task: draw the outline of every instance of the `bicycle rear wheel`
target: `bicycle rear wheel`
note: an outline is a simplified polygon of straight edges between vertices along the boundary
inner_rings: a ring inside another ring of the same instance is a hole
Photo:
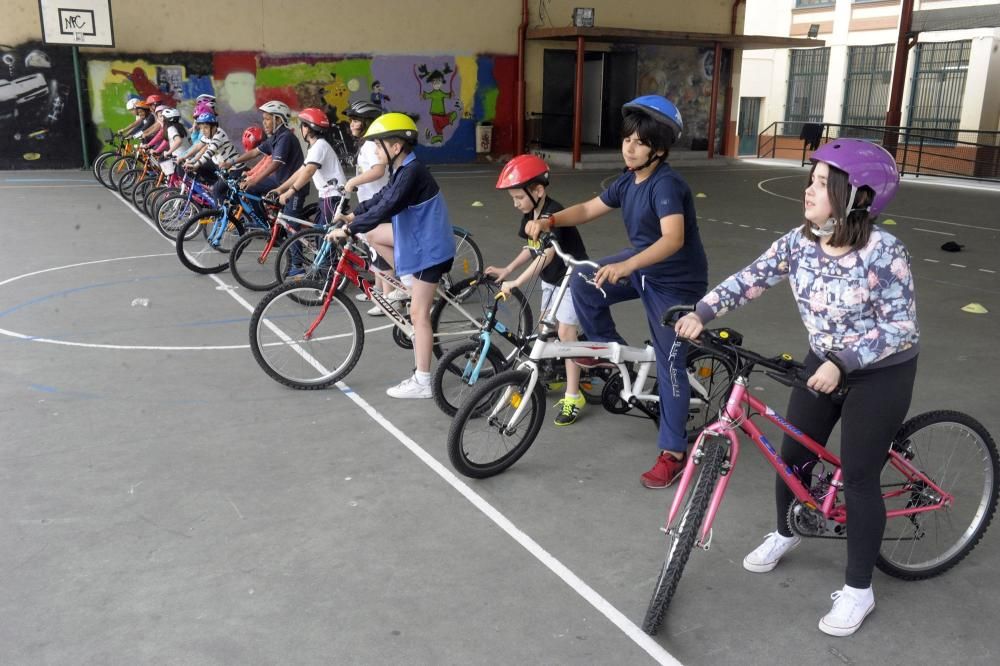
[[[224,213],[220,210],[210,210],[193,217],[183,226],[178,234],[175,246],[179,260],[187,269],[200,274],[210,274],[222,272],[229,266],[230,251],[241,235],[241,230],[235,222],[223,218]]]
[[[729,393],[735,370],[730,359],[692,346],[686,358],[686,364],[690,382],[697,382],[697,387],[692,383],[690,403],[686,428],[689,440],[693,440],[703,428],[716,419]]]
[[[544,420],[545,402],[543,387],[538,382],[530,395],[524,394],[532,374],[525,370],[510,370],[478,383],[456,414],[448,434],[448,452],[450,460],[457,471],[470,478],[484,478],[501,473],[521,458],[534,441]],[[528,401],[516,422],[512,421],[516,410],[524,401]]]
[[[491,345],[475,382],[470,376],[482,356],[482,341],[470,341],[466,343],[455,346],[442,356],[432,378],[432,388],[435,401],[439,408],[448,416],[454,416],[463,404],[466,398],[476,387],[478,381],[493,377],[505,369],[507,362],[503,355]]]
[[[280,383],[296,389],[319,389],[328,387],[346,376],[356,364],[363,350],[365,333],[357,308],[343,292],[336,292],[331,299],[329,307],[310,337],[306,340],[305,335],[320,317],[325,297],[325,283],[321,281],[304,280],[289,282],[279,286],[267,294],[255,308],[250,324],[250,344],[255,360],[268,375]]]
[[[459,282],[481,274],[484,262],[482,253],[469,232],[459,227],[453,227],[453,232],[455,243],[455,254],[452,267],[448,274],[443,279],[447,289]]]
[[[975,418],[956,411],[942,410],[922,414],[905,421],[892,444],[892,449],[946,492],[954,495],[954,501],[946,508],[888,519],[876,565],[885,573],[906,580],[918,580],[941,574],[962,560],[978,543],[991,521],[997,505],[999,472],[997,447],[988,431]],[[937,494],[928,484],[901,471],[891,457],[883,469],[881,480],[887,510],[933,505],[938,502]]]
[[[274,266],[278,248],[273,246],[265,257],[264,253],[271,239],[271,232],[260,230],[252,230],[241,236],[234,246],[230,254],[230,271],[237,282],[248,289],[256,291],[269,291],[280,284],[275,275],[275,270]]]
[[[461,281],[451,287],[447,292],[450,299],[439,298],[432,307],[430,318],[434,339],[433,351],[436,358],[440,358],[454,345],[463,343],[478,334],[499,290],[499,286],[488,278],[476,277]],[[497,320],[509,330],[526,334],[534,328],[532,311],[521,291],[515,288],[507,300],[500,303],[497,312]],[[495,342],[503,340],[495,335]]]
[[[690,455],[701,455],[701,460],[696,462],[696,468],[688,489],[684,506],[674,525],[668,526],[666,555],[641,627],[648,635],[655,635],[661,626],[664,614],[671,601],[691,552],[696,544],[702,523],[725,458],[725,440],[712,436],[708,436],[702,439],[698,449]]]

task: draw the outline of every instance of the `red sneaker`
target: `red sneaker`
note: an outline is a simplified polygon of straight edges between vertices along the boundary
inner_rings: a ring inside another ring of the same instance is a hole
[[[653,467],[648,471],[641,475],[640,484],[647,488],[654,489],[661,489],[669,487],[678,477],[683,470],[686,464],[686,454],[679,460],[675,458],[664,450],[658,457]]]

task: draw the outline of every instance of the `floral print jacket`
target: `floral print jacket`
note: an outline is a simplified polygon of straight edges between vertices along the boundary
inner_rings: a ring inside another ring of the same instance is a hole
[[[876,225],[865,248],[835,258],[824,252],[819,243],[805,238],[802,226],[782,236],[763,254],[744,269],[729,277],[704,297],[697,305],[696,312],[704,323],[742,305],[759,296],[767,289],[788,278],[803,322],[808,332],[811,349],[821,358],[833,351],[848,372],[881,362],[897,353],[908,351],[906,358],[916,355],[919,335],[909,254],[898,239]]]

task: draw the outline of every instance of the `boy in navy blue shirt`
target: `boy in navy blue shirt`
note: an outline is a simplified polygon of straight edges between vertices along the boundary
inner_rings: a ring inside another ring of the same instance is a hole
[[[659,445],[661,452],[652,468],[641,476],[641,484],[649,489],[669,487],[684,466],[687,451],[686,424],[691,391],[686,372],[686,344],[677,338],[671,328],[660,325],[660,316],[671,306],[697,302],[707,290],[707,259],[700,239],[692,195],[685,181],[664,161],[683,128],[680,113],[672,103],[658,95],[645,95],[623,105],[622,152],[627,170],[598,197],[571,207],[552,216],[529,223],[526,232],[533,237],[556,226],[576,226],[593,220],[620,207],[632,247],[597,261],[600,266],[595,280],[606,296],[575,274],[570,286],[581,325],[589,340],[624,342],[610,314],[610,305],[640,298],[646,312],[657,359],[657,376],[660,402]],[[598,360],[579,360],[580,364],[596,364]]]

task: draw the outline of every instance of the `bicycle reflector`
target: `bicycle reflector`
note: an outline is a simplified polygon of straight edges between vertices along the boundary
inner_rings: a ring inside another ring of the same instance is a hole
[[[516,410],[520,406],[522,399],[521,393],[513,393],[510,399],[510,403]]]

